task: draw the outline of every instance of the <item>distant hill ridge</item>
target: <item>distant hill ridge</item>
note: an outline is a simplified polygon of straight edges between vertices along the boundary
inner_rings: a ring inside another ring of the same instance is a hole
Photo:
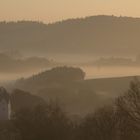
[[[32,76],[28,78],[22,78],[16,81],[15,85],[14,86],[20,88],[18,89],[26,90],[31,92],[36,93],[40,90],[48,88],[62,88],[62,87],[70,89],[91,89],[96,92],[104,92],[118,95],[127,90],[131,81],[133,81],[136,77],[140,80],[140,76],[139,75],[131,76],[115,77],[109,78],[102,78],[94,79],[96,78],[90,79],[84,79],[85,77],[85,73],[80,68],[68,67],[64,67],[66,66],[62,67],[56,67],[51,69]]]
[[[126,50],[128,54],[137,54],[140,50],[140,38],[139,40],[140,32],[140,18],[124,17],[107,16],[101,15],[103,16],[95,16],[83,18],[75,19],[71,19],[51,24],[46,24],[39,22],[30,21],[8,22],[0,22],[0,50],[11,49],[15,49],[22,51],[26,53],[38,53],[42,54],[57,53],[65,53],[92,54],[101,55],[112,54],[110,55],[125,54]]]
[[[67,111],[70,113],[75,114],[83,114],[83,115],[89,112],[89,110],[95,109],[99,107],[109,103],[115,100],[114,99],[114,98],[125,93],[128,89],[131,81],[135,80],[134,76],[122,77],[106,78],[96,79],[92,79],[84,80],[84,74],[80,69],[76,68],[60,67],[58,67],[38,74],[28,78],[18,80],[15,84],[14,87],[33,93],[43,98],[44,100],[49,101],[56,101],[62,105],[65,109]],[[140,78],[140,75],[136,77]]]

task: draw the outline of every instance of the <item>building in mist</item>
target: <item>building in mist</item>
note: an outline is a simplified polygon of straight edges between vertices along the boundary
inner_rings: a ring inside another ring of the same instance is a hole
[[[0,121],[6,121],[10,119],[10,96],[6,90],[2,87],[0,87]]]

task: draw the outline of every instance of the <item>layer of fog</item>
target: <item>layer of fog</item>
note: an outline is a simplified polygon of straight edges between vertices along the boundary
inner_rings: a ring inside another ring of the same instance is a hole
[[[140,56],[111,56],[100,56],[90,55],[82,54],[84,55],[72,54],[74,55],[68,54],[54,54],[38,55],[33,54],[29,56],[25,55],[18,51],[9,51],[9,50],[4,52],[0,52],[0,65],[1,69],[0,70],[0,82],[5,82],[19,79],[19,78],[23,77],[25,78],[41,72],[52,68],[53,67],[66,65],[69,66],[81,67],[86,74],[86,79],[91,79],[113,77],[133,76],[140,75]],[[51,60],[53,59],[54,61]]]
[[[140,75],[140,67],[111,67],[113,66],[107,67],[100,67],[102,68],[91,66],[83,66],[85,67],[81,67],[86,73],[86,79],[102,78],[113,77],[118,77],[129,76],[133,76]],[[25,73],[0,73],[0,82],[4,82],[18,79],[22,77],[28,77],[34,74],[36,74],[42,71],[31,71],[33,72]]]
[[[82,67],[82,68],[86,73],[86,78],[89,79],[96,78],[94,79],[99,78],[103,78],[116,77],[120,77],[131,76],[135,76],[140,75],[140,67],[120,67],[122,66],[118,67],[111,67],[113,66],[108,67],[104,67],[98,68],[100,67],[94,67],[89,66],[85,67]]]

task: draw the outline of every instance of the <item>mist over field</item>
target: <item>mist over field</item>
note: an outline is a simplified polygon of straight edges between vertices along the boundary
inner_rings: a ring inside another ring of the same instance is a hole
[[[8,80],[17,79],[21,77],[27,77],[37,73],[51,68],[57,66],[65,66],[63,65],[81,67],[86,73],[86,78],[98,78],[109,77],[128,76],[132,76],[139,75],[139,65],[140,67],[139,58],[139,47],[140,43],[139,38],[140,33],[139,29],[140,25],[140,19],[138,18],[127,17],[105,16],[93,16],[89,17],[76,19],[65,20],[51,24],[45,24],[41,22],[29,21],[7,22],[0,22],[0,64],[0,74],[1,76],[0,81],[4,80]]]
[[[44,140],[48,139],[53,140],[113,140],[139,140],[140,136],[140,87],[140,38],[140,18],[128,17],[99,15],[101,16],[93,16],[82,18],[78,18],[65,20],[48,24],[36,21],[14,21],[8,22],[6,21],[0,22],[0,140],[24,140]]]

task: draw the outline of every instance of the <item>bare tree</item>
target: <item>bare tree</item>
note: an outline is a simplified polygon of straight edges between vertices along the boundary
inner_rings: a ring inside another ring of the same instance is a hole
[[[140,83],[136,77],[135,80],[131,82],[130,87],[130,88],[124,95],[117,98],[116,103],[117,111],[117,115],[119,120],[119,124],[120,136],[122,140],[124,139],[131,140],[135,139],[135,140],[140,138]]]
[[[81,131],[80,139],[85,140],[113,140],[111,139],[116,140],[117,138],[117,121],[118,123],[117,119],[116,112],[114,108],[115,107],[109,106],[106,107],[102,108],[98,110],[93,114],[88,116],[85,120],[81,125],[80,127]]]

